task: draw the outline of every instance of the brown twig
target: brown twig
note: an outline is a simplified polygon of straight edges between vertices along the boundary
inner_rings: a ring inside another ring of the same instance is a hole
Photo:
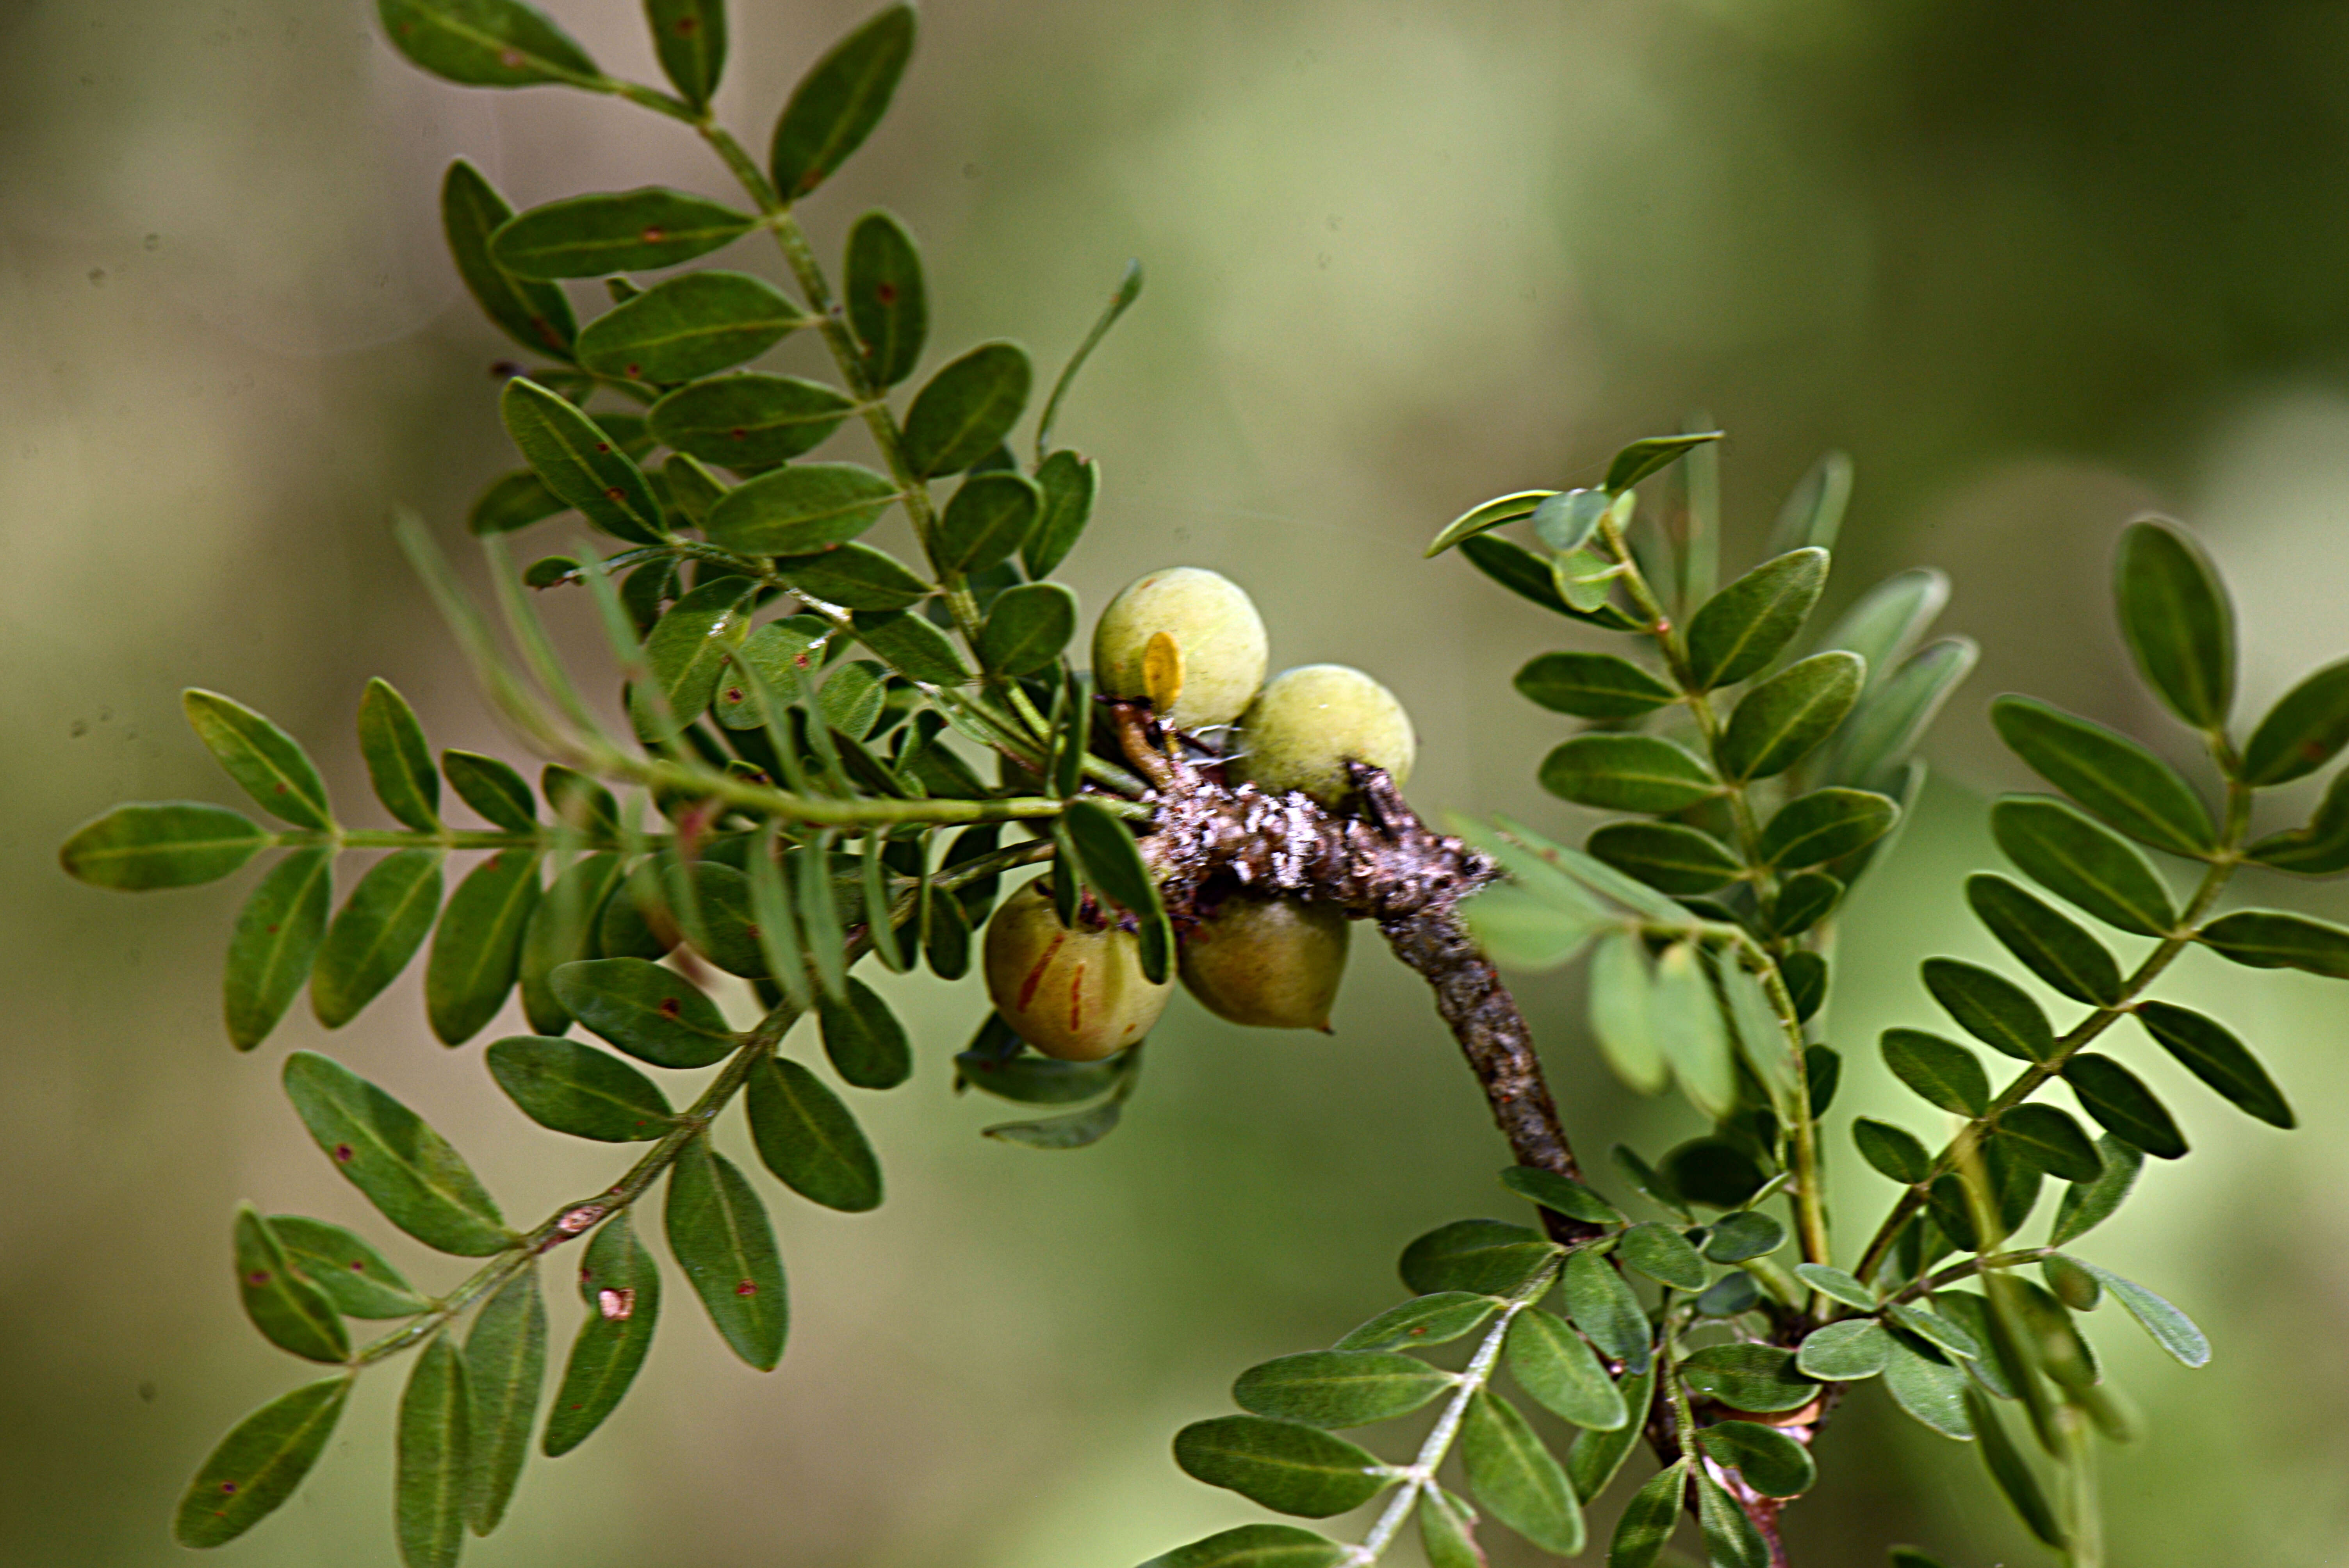
[[[1376,922],[1398,957],[1430,982],[1438,1008],[1483,1087],[1494,1117],[1518,1163],[1579,1179],[1580,1173],[1517,1006],[1459,917],[1457,903],[1501,876],[1499,865],[1461,841],[1429,830],[1381,769],[1353,765],[1360,810],[1336,812],[1299,791],[1271,795],[1250,784],[1230,785],[1187,756],[1141,704],[1117,703],[1112,707],[1128,759],[1151,784],[1152,832],[1141,842],[1172,917],[1182,923],[1219,883],[1334,903],[1350,917]],[[1543,1217],[1553,1237],[1569,1243],[1598,1233],[1599,1228],[1544,1210]]]

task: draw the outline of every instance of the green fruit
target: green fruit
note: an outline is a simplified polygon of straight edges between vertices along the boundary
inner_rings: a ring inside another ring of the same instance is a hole
[[[1358,669],[1338,665],[1313,665],[1287,670],[1267,685],[1243,718],[1240,770],[1261,788],[1275,794],[1297,789],[1334,806],[1352,791],[1347,764],[1353,761],[1382,769],[1399,784],[1407,780],[1415,757],[1415,736],[1407,713],[1388,688]]]
[[[1110,925],[1098,930],[1062,927],[1040,880],[1030,882],[1004,900],[988,924],[985,941],[985,978],[997,1010],[1021,1037],[1045,1055],[1067,1060],[1097,1060],[1141,1042],[1162,1015],[1172,992],[1172,981],[1153,985],[1143,975],[1138,937]]]
[[[1179,972],[1186,988],[1210,1011],[1231,1022],[1254,1026],[1330,1030],[1330,1011],[1342,976],[1348,951],[1349,922],[1334,904],[1285,897],[1265,898],[1245,894],[1229,897],[1184,941]]]
[[[1268,640],[1262,619],[1246,592],[1221,575],[1203,569],[1181,567],[1154,571],[1128,584],[1111,602],[1096,624],[1093,644],[1093,672],[1099,691],[1112,697],[1153,696],[1144,657],[1154,636],[1164,633],[1180,655],[1173,687],[1176,695],[1159,716],[1185,730],[1227,724],[1239,717],[1261,686],[1268,663]],[[1162,672],[1158,682],[1163,691],[1168,684]]]

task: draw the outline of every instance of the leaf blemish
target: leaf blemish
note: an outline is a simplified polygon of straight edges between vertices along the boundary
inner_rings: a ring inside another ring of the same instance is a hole
[[[632,1315],[635,1293],[634,1289],[605,1289],[598,1294],[598,1309],[603,1318],[608,1321],[626,1320]]]

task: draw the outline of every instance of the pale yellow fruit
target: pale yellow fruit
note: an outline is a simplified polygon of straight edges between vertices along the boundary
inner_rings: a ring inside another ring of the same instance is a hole
[[[1348,951],[1349,922],[1334,904],[1284,897],[1237,895],[1228,898],[1183,942],[1179,971],[1186,988],[1209,1010],[1232,1022],[1253,1026],[1329,1030],[1330,1011],[1341,980]]]
[[[1261,686],[1268,664],[1268,641],[1263,621],[1247,593],[1220,574],[1199,568],[1177,567],[1153,572],[1131,583],[1110,602],[1096,624],[1093,642],[1093,671],[1098,691],[1109,696],[1133,698],[1151,695],[1144,669],[1145,655],[1154,635],[1167,634],[1179,654],[1179,696],[1162,717],[1186,730],[1229,723],[1239,717]]]
[[[995,1008],[1020,1037],[1043,1054],[1065,1060],[1098,1060],[1140,1042],[1158,1021],[1173,991],[1172,981],[1153,985],[1143,975],[1138,937],[1110,926],[1098,930],[1063,928],[1041,881],[1031,881],[1004,900],[988,925],[983,966]]]
[[[1406,710],[1387,688],[1361,671],[1340,665],[1313,665],[1286,670],[1266,686],[1242,720],[1240,771],[1261,788],[1276,793],[1299,789],[1328,804],[1337,804],[1352,790],[1347,763],[1359,762],[1385,769],[1399,785],[1408,779],[1415,756],[1415,736]]]

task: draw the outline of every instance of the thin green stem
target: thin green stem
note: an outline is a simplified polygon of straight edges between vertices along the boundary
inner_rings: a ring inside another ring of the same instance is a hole
[[[1402,1482],[1361,1542],[1350,1548],[1340,1568],[1364,1568],[1377,1562],[1402,1529],[1423,1493],[1432,1492],[1437,1484],[1434,1478],[1460,1433],[1470,1401],[1491,1382],[1510,1326],[1517,1315],[1538,1300],[1550,1287],[1560,1265],[1553,1259],[1507,1297],[1495,1323],[1463,1371],[1456,1377],[1454,1392],[1411,1463],[1395,1470]]]
[[[2251,789],[2230,779],[2221,843],[2176,925],[2124,980],[2121,995],[2115,1002],[2096,1007],[2057,1041],[2047,1057],[2023,1070],[1993,1100],[1984,1114],[1963,1125],[1934,1162],[1925,1181],[1904,1191],[1874,1235],[1856,1272],[1861,1279],[1872,1279],[1897,1239],[1900,1229],[1921,1206],[1930,1182],[1952,1170],[1973,1149],[2002,1113],[2023,1101],[2060,1073],[2071,1057],[2130,1012],[2145,990],[2193,941],[2197,923],[2210,908],[2240,862],[2240,847],[2248,829]]]
[[[2026,1248],[2012,1252],[1966,1259],[1912,1283],[1887,1299],[1888,1303],[1899,1304],[1921,1298],[1985,1271],[2014,1267],[2039,1261],[2054,1252],[2054,1248]]]

